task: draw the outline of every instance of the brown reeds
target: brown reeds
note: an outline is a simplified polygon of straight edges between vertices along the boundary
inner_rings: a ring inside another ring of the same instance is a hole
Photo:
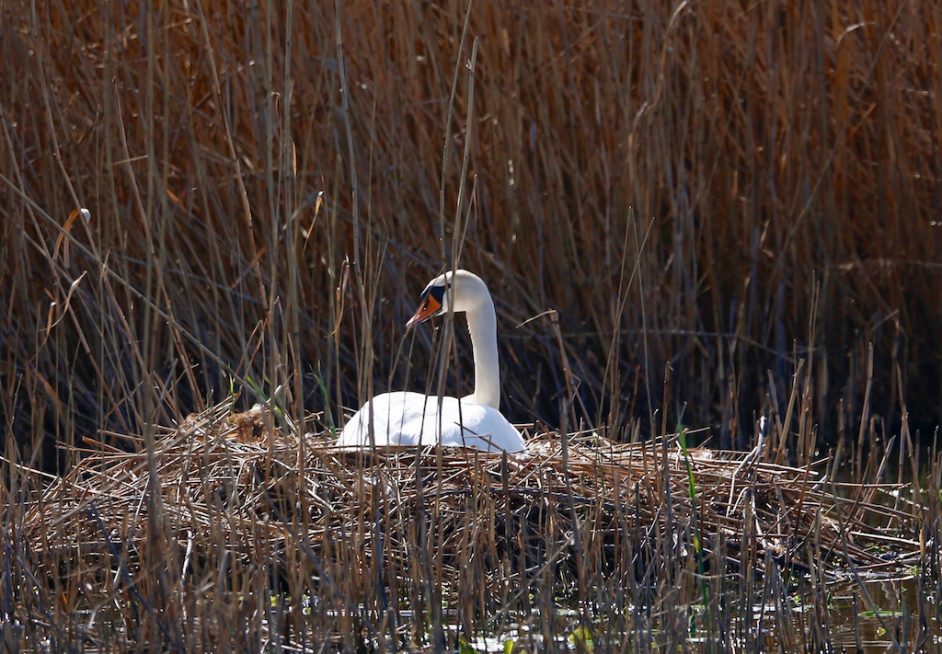
[[[6,290],[2,327],[3,412],[21,444],[40,445],[48,434],[69,444],[100,427],[124,432],[186,416],[208,395],[221,400],[233,379],[285,385],[295,414],[362,402],[372,384],[404,386],[407,378],[395,355],[414,291],[447,263],[460,240],[461,264],[492,284],[504,328],[507,410],[514,419],[558,421],[559,398],[566,394],[556,342],[544,320],[509,328],[554,307],[578,389],[577,419],[611,427],[613,439],[638,418],[658,424],[647,409],[661,406],[664,367],[673,366],[670,411],[684,401],[689,422],[718,425],[721,447],[745,446],[753,417],[776,391],[781,401],[799,358],[812,362],[817,418],[830,435],[861,421],[869,342],[874,344],[875,371],[868,411],[897,426],[902,404],[919,426],[938,423],[940,346],[935,321],[942,247],[938,216],[941,128],[937,3],[601,3],[585,6],[490,3],[413,6],[333,3],[232,5],[174,2],[151,8],[104,3],[5,4],[0,59],[0,227],[6,255],[0,259],[0,283]],[[90,208],[91,222],[66,220],[78,205]],[[472,88],[467,66],[477,39]],[[340,43],[348,82],[342,95]],[[416,380],[430,367],[416,358]],[[362,237],[354,249],[354,217]]]

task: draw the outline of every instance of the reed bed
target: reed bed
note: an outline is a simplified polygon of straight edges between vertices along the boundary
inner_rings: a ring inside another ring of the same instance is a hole
[[[18,526],[24,554],[16,569],[36,586],[35,595],[54,594],[68,615],[91,614],[83,636],[92,643],[119,622],[130,643],[137,640],[145,612],[183,614],[193,610],[178,599],[204,586],[210,594],[246,594],[241,601],[266,607],[255,626],[268,639],[292,620],[295,640],[308,620],[312,641],[331,637],[348,644],[394,635],[422,640],[428,627],[398,613],[404,607],[458,606],[459,615],[451,618],[472,634],[493,622],[493,614],[516,615],[535,604],[535,595],[600,602],[603,588],[638,588],[639,597],[656,595],[667,579],[697,596],[696,577],[762,580],[771,566],[783,578],[820,574],[830,584],[874,576],[896,577],[921,561],[913,513],[873,501],[874,494],[899,490],[891,485],[855,485],[839,492],[813,468],[769,464],[761,456],[683,448],[677,436],[642,444],[612,444],[592,432],[565,438],[549,432],[530,437],[526,453],[504,456],[457,448],[381,448],[374,451],[337,448],[333,436],[276,428],[277,416],[260,405],[245,413],[233,413],[231,402],[211,408],[158,436],[151,451],[126,452],[90,439],[81,450],[81,464],[35,493]],[[220,643],[218,616],[200,627],[203,647]],[[251,570],[264,570],[262,586],[244,587]],[[165,642],[187,641],[183,633],[163,625]],[[333,628],[320,632],[312,624],[333,619]],[[120,619],[101,607],[119,607]]]
[[[573,648],[620,651],[703,644],[705,649],[862,649],[866,610],[890,647],[919,649],[939,636],[942,459],[931,433],[942,420],[942,348],[936,319],[942,288],[942,148],[942,1],[770,2],[252,2],[13,2],[0,4],[0,417],[3,427],[0,642],[9,649],[230,651],[443,648],[506,629],[531,649]],[[468,391],[469,350],[451,329],[400,331],[429,277],[457,265],[485,278],[498,304],[504,413],[513,421],[553,426],[530,429],[535,451],[526,462],[457,452],[341,452],[329,444],[347,409],[386,389]],[[903,568],[910,589],[871,597],[865,579]],[[850,586],[851,614],[831,618],[837,580]],[[771,422],[765,450],[752,456],[754,424],[760,414]],[[232,420],[258,401],[277,410]],[[696,433],[668,433],[681,422],[707,426]]]

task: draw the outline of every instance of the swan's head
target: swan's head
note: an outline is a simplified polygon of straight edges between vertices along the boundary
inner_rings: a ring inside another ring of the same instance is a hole
[[[490,301],[490,295],[486,286],[480,278],[472,273],[459,269],[453,273],[449,271],[431,280],[421,294],[419,307],[406,326],[410,328],[417,324],[425,322],[433,317],[446,314],[452,305],[455,313],[465,312],[474,309],[483,301]]]

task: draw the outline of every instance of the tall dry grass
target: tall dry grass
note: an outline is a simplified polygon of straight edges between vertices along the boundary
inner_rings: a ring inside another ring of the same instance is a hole
[[[939,421],[940,188],[942,4],[872,1],[849,3],[484,3],[466,4],[341,3],[245,3],[169,2],[149,9],[120,3],[6,3],[0,21],[0,195],[3,305],[0,356],[5,424],[27,455],[100,429],[125,432],[175,420],[238,386],[265,394],[282,384],[291,413],[324,408],[334,422],[373,389],[422,385],[431,366],[428,330],[402,343],[402,324],[425,280],[453,262],[481,273],[494,290],[500,316],[506,413],[513,419],[610,424],[617,438],[686,420],[715,425],[721,446],[742,445],[760,405],[784,414],[793,374],[801,368],[816,419],[827,434],[848,434],[907,412],[920,425]],[[557,309],[563,356],[549,316],[516,326],[548,309]],[[91,209],[91,222],[66,220],[79,205]],[[457,392],[462,378],[452,366],[446,386]],[[462,368],[471,365],[466,346],[459,346]]]

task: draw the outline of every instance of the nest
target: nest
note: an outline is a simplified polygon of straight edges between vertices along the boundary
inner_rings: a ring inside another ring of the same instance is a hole
[[[157,437],[151,452],[126,452],[91,441],[78,466],[46,487],[24,515],[24,532],[35,568],[97,569],[104,579],[139,565],[149,547],[167,548],[176,573],[183,575],[201,564],[210,569],[225,555],[229,566],[262,565],[288,571],[302,565],[320,591],[327,587],[368,598],[378,576],[386,586],[411,581],[433,561],[439,576],[456,588],[473,575],[475,585],[527,588],[538,575],[550,575],[562,585],[614,575],[630,575],[653,562],[667,570],[665,562],[762,571],[770,565],[802,569],[809,564],[809,551],[832,574],[898,570],[918,555],[918,544],[905,538],[912,516],[870,501],[883,487],[853,487],[838,495],[813,467],[775,466],[756,457],[704,449],[681,450],[676,438],[644,444],[611,444],[593,434],[572,436],[565,445],[555,433],[529,437],[527,453],[500,456],[457,448],[386,448],[370,451],[336,448],[330,435],[298,437],[276,427],[273,414],[261,407],[236,415],[222,404]]]

